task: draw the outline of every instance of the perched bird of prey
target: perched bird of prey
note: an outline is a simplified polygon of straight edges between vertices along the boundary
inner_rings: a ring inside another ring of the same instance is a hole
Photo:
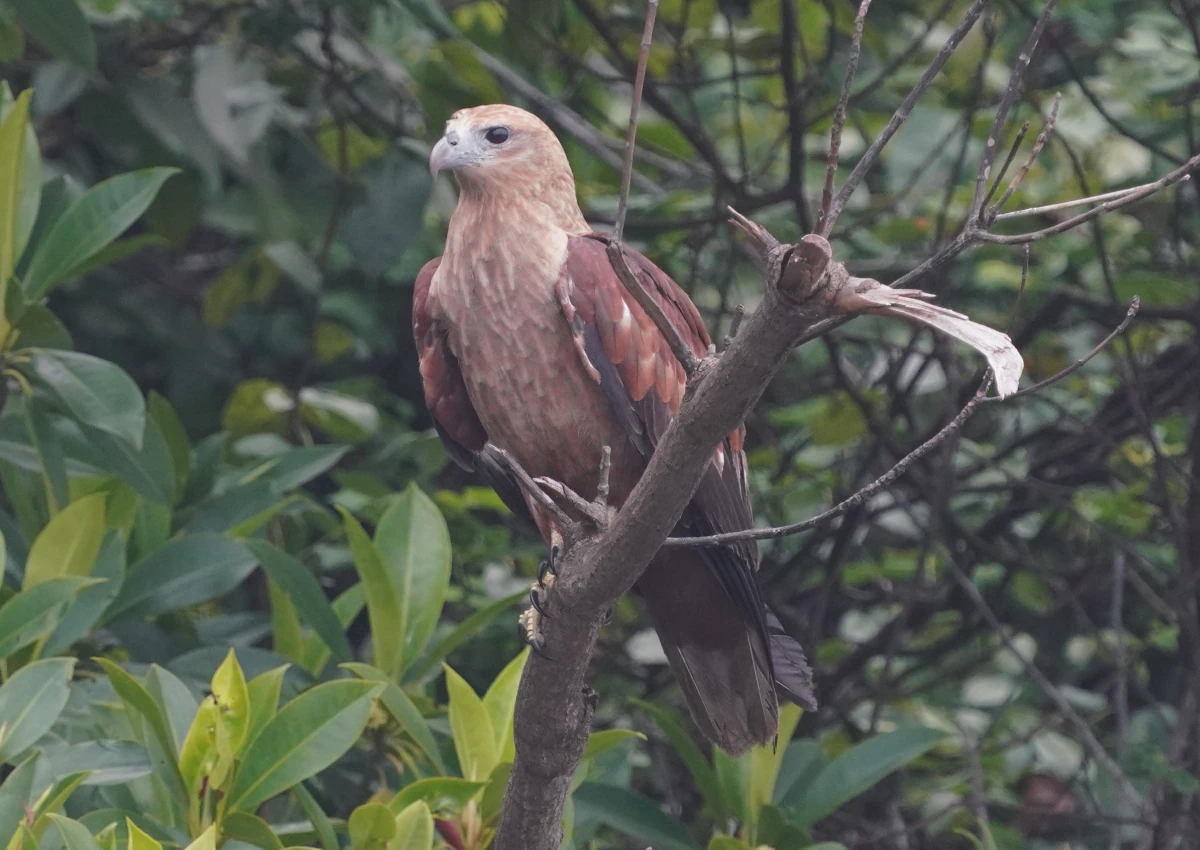
[[[423,267],[415,283],[413,321],[426,402],[449,453],[461,466],[481,472],[516,512],[531,515],[548,546],[562,537],[553,516],[515,484],[489,453],[488,442],[509,452],[530,475],[553,478],[590,500],[596,493],[602,447],[611,446],[611,503],[618,508],[630,494],[684,396],[686,375],[660,331],[622,284],[606,256],[607,237],[590,229],[578,206],[573,172],[554,132],[535,116],[511,105],[487,105],[455,112],[431,154],[431,171],[453,170],[461,189],[442,255]],[[764,605],[756,579],[757,549],[753,543],[725,547],[668,549],[656,555],[637,585],[698,727],[708,739],[735,754],[776,737],[779,696],[815,709],[810,670],[801,649]],[[675,534],[706,535],[745,529],[752,524],[741,426],[716,447],[709,466]],[[698,356],[706,354],[711,340],[695,306],[675,282],[642,254],[627,252],[635,274]]]

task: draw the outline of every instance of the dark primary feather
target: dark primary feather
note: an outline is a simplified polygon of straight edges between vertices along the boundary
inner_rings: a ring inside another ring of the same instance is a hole
[[[579,347],[587,359],[620,422],[637,448],[648,459],[681,403],[687,378],[658,329],[619,281],[606,252],[607,237],[595,234],[570,239],[566,265],[559,283],[559,297]],[[753,525],[742,446],[744,429],[740,427],[721,443],[680,523],[682,534],[706,535],[749,528]],[[785,648],[782,642],[771,638],[767,612],[754,574],[758,565],[756,544],[701,549],[698,553],[767,650],[768,670],[778,678],[773,663],[776,647]],[[669,277],[641,254],[627,251],[642,286],[658,299],[667,317],[697,354],[704,356],[711,340],[693,303]],[[796,653],[789,650],[789,674]],[[787,679],[803,691],[793,675]]]

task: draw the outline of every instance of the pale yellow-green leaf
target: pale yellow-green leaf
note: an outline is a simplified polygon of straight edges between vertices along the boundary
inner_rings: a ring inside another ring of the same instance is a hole
[[[162,845],[153,838],[141,830],[131,819],[127,818],[128,844],[128,850],[162,850]]]
[[[105,493],[95,493],[71,503],[51,519],[34,540],[27,562],[23,588],[27,589],[49,579],[68,576],[89,576],[105,533]]]
[[[486,780],[499,761],[495,737],[488,711],[471,686],[448,665],[443,665],[445,672],[449,697],[449,718],[456,751],[464,779],[475,781]]]
[[[216,850],[217,843],[216,838],[216,825],[214,824],[207,829],[196,839],[192,843],[187,846],[186,850]]]
[[[518,687],[530,651],[527,646],[495,679],[482,700],[491,722],[499,761],[512,761],[515,754],[513,734],[513,718]]]
[[[396,836],[387,844],[387,850],[430,850],[433,842],[434,825],[432,814],[425,801],[416,801],[396,816]]]
[[[212,776],[217,766],[218,756],[216,740],[219,711],[212,696],[207,696],[201,703],[180,751],[180,770],[190,796],[194,798],[198,795],[204,776]],[[216,787],[220,787],[220,783],[213,783]]]
[[[222,756],[228,754],[231,758],[238,755],[246,742],[250,711],[250,703],[247,682],[234,652],[231,648],[226,658],[214,674],[211,684],[213,696],[219,710],[219,721],[217,735],[218,749]]]
[[[17,223],[25,163],[25,148],[29,106],[33,90],[26,90],[19,95],[0,127],[0,309],[2,309],[4,290],[16,264]],[[3,331],[6,337],[9,329],[5,320]]]
[[[757,821],[758,812],[765,806],[772,802],[774,789],[785,752],[801,716],[802,709],[794,704],[788,703],[780,706],[778,729],[779,746],[775,747],[754,746],[748,755],[750,761],[749,776],[747,787],[747,817]]]

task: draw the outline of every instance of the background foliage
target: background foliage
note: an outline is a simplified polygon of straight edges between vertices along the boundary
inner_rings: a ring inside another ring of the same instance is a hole
[[[217,847],[486,848],[512,750],[510,713],[523,658],[512,621],[542,550],[493,495],[448,463],[423,408],[408,327],[412,278],[439,248],[455,195],[449,180],[430,181],[425,161],[446,117],[458,107],[503,99],[535,108],[565,139],[587,215],[602,229],[615,213],[621,137],[643,9],[602,0],[0,0],[3,119],[0,134],[0,278],[6,399],[0,419],[3,548],[0,835],[10,848]],[[1013,333],[1036,380],[1089,351],[1139,293],[1145,306],[1133,329],[1085,369],[1040,396],[978,413],[962,435],[880,497],[833,524],[763,546],[763,576],[774,608],[815,657],[822,711],[787,715],[779,748],[735,760],[700,748],[635,600],[623,600],[603,638],[596,678],[601,718],[570,805],[568,839],[577,847],[881,847],[1186,846],[1199,840],[1200,569],[1196,189],[1195,180],[1086,228],[1034,245],[1024,293],[1019,252],[997,246],[978,250],[920,283],[946,304]],[[690,291],[717,337],[760,285],[722,219],[728,203],[788,238],[807,231],[856,4],[839,0],[663,0],[647,89],[629,235]],[[1200,77],[1200,12],[1190,0],[1065,0],[1034,59],[1016,118],[1038,127],[1061,92],[1058,130],[1009,207],[1045,204],[1153,179],[1197,151],[1192,103]],[[804,519],[870,481],[948,420],[980,381],[972,354],[912,327],[862,318],[796,353],[748,424],[756,513],[771,525]],[[966,182],[1034,10],[1022,0],[996,0],[855,197],[834,238],[855,273],[893,280],[953,232],[974,191]],[[842,158],[851,162],[884,123],[967,4],[915,0],[872,7]]]

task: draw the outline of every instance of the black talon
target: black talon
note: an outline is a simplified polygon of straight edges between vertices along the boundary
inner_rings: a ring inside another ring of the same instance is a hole
[[[536,588],[531,588],[529,596],[532,607],[537,611],[540,616],[549,620],[549,616],[543,608],[540,602],[539,596]]]

